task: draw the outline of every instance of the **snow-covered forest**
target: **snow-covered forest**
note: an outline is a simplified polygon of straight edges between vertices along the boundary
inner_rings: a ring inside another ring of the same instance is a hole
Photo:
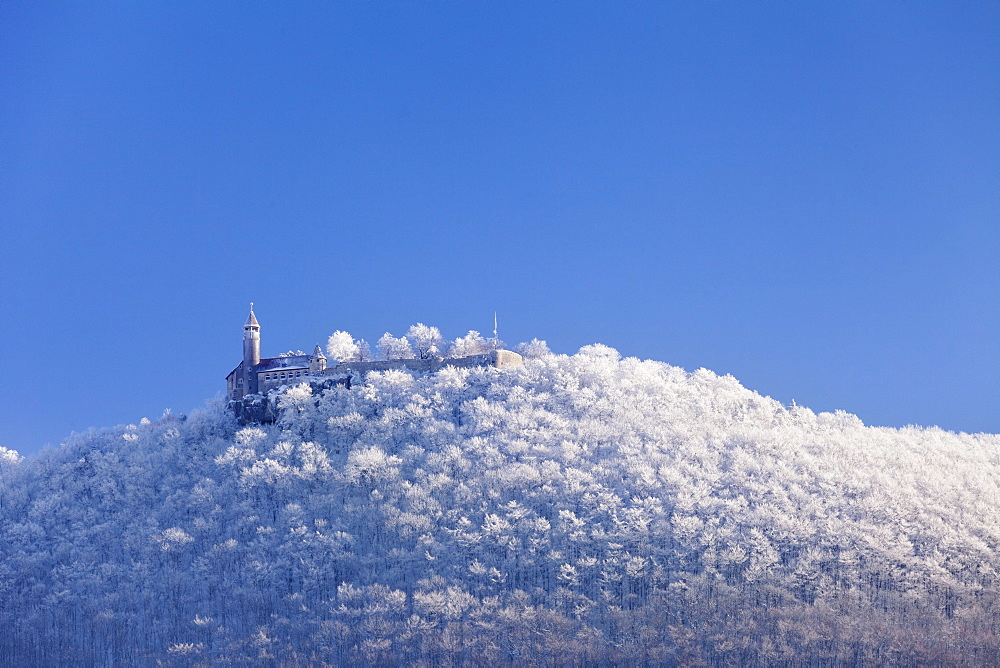
[[[1000,663],[1000,494],[1000,437],[911,427],[900,429],[866,427],[854,415],[788,407],[744,388],[733,378],[620,356],[596,344],[572,356],[544,354],[515,369],[447,369],[428,376],[397,371],[370,374],[364,383],[313,392],[307,384],[282,390],[277,424],[239,426],[220,402],[184,416],[88,432],[32,459],[0,448],[0,660],[6,665],[320,665],[591,664],[772,665],[785,663],[982,665]]]

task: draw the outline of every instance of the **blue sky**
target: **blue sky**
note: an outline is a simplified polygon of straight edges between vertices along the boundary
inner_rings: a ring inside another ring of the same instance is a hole
[[[953,430],[1000,432],[997,298],[1000,281],[1000,6],[996,3],[651,3],[74,3],[0,3],[0,344],[0,444],[30,454],[77,431],[189,411],[224,390],[224,377],[239,360],[247,302],[256,301],[265,355],[311,347],[339,328],[371,341],[419,321],[439,326],[448,337],[491,328],[494,309],[508,344],[538,336],[560,353],[601,341],[629,355],[735,375],[747,388],[820,410],[845,409],[876,425],[930,424]]]

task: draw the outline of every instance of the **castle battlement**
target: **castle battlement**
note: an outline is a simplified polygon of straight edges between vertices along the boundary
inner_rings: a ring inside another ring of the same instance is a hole
[[[316,346],[312,354],[286,355],[269,358],[260,358],[260,327],[252,308],[243,327],[243,359],[227,376],[227,397],[231,400],[240,400],[249,395],[263,395],[284,385],[298,384],[303,382],[318,383],[329,380],[362,376],[370,372],[400,369],[422,372],[435,372],[447,366],[456,367],[485,367],[508,368],[521,366],[524,362],[520,354],[511,351],[497,349],[481,354],[454,358],[436,357],[425,359],[406,359],[342,362],[330,365],[320,346]]]

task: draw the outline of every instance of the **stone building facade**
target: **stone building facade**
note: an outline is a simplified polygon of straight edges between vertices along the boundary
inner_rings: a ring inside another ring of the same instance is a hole
[[[434,372],[446,366],[463,367],[475,367],[490,366],[498,368],[520,367],[524,362],[519,354],[505,350],[493,350],[483,354],[457,358],[408,359],[359,362],[342,362],[330,366],[320,346],[316,346],[312,354],[290,355],[268,358],[260,358],[261,328],[255,316],[251,302],[251,309],[243,328],[243,359],[226,377],[228,399],[239,400],[248,395],[266,395],[270,390],[303,382],[321,382],[332,377],[342,378],[363,375],[371,371],[382,371],[392,369],[404,369],[423,372]]]

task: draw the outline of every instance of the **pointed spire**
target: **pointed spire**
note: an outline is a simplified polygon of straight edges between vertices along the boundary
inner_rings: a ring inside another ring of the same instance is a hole
[[[250,302],[250,311],[247,319],[243,327],[251,327],[249,326],[259,327],[259,324],[257,320],[253,311],[253,302]]]
[[[313,357],[318,359],[319,358],[326,359],[321,347],[318,343],[313,352]]]

